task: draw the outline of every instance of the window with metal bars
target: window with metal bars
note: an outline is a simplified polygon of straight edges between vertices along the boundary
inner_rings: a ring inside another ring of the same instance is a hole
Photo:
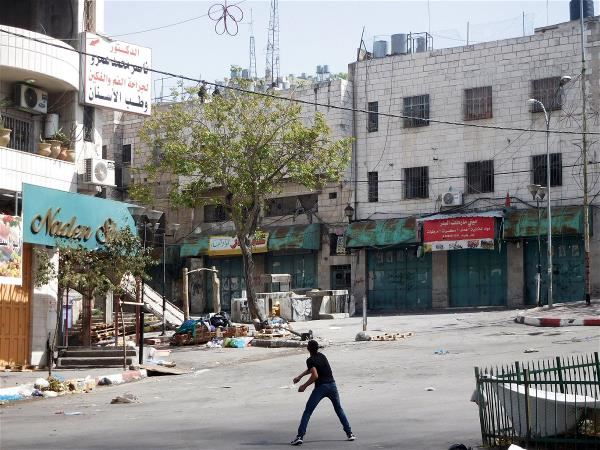
[[[560,94],[560,83],[561,77],[551,77],[547,78],[532,80],[532,93],[531,98],[535,99],[542,103],[547,111],[556,110],[560,110],[562,107],[562,97]],[[531,112],[543,112],[541,105],[536,102],[531,104]]]
[[[204,205],[204,222],[209,223],[229,221],[230,217],[223,205]]]
[[[533,184],[544,186],[547,186],[547,155],[543,154],[544,155],[533,155],[532,160]],[[550,155],[550,166],[551,186],[562,186],[562,153],[554,153]]]
[[[378,202],[378,172],[368,172],[368,202]]]
[[[122,163],[125,164],[131,164],[132,160],[132,145],[130,144],[124,144],[126,145],[122,145]]]
[[[89,142],[94,142],[94,121],[95,109],[90,106],[84,106],[83,115],[83,137],[84,141]]]
[[[269,217],[299,214],[305,213],[309,211],[314,212],[318,211],[318,194],[306,194],[303,195],[283,197],[268,199],[266,202],[265,215]]]
[[[373,132],[378,131],[378,102],[369,102],[368,105],[368,132]]]
[[[404,128],[427,126],[429,125],[429,120],[424,120],[429,118],[429,94],[421,95],[403,98],[404,107],[403,114],[408,117],[404,119]]]
[[[32,133],[33,126],[31,121],[23,120],[4,114],[2,116],[4,123],[4,127],[12,130],[8,147],[13,149],[28,152],[33,152]]]
[[[429,186],[428,167],[423,167],[404,168],[404,175],[405,181],[404,186],[404,195],[406,199],[410,199],[429,198]]]
[[[468,89],[465,89],[464,94],[464,105],[463,109],[464,113],[464,120],[475,120],[492,118],[492,86],[486,86],[484,87],[480,87]]]
[[[474,194],[490,192],[494,192],[494,164],[493,160],[483,160],[485,161],[467,162],[466,164],[467,180],[467,193]]]

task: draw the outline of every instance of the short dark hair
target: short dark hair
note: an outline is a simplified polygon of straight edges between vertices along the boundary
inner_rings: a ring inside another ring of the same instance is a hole
[[[314,340],[309,340],[307,344],[307,348],[310,353],[314,353],[318,352],[319,346],[318,342]]]

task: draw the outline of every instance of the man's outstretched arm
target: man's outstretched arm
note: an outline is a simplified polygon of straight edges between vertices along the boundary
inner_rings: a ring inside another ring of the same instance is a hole
[[[307,369],[293,379],[293,383],[295,384],[299,382],[302,378],[310,373],[310,369]]]
[[[299,386],[298,391],[300,392],[304,392],[304,390],[312,384],[318,379],[318,375],[317,371],[315,367],[312,367],[309,372],[310,373],[310,377],[309,378],[303,385]]]

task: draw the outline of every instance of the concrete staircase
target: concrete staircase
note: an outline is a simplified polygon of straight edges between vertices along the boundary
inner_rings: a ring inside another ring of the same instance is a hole
[[[122,348],[99,348],[77,347],[63,348],[59,350],[57,364],[57,368],[67,369],[68,368],[86,368],[109,367],[122,367],[123,363],[123,352]],[[129,365],[137,361],[136,356],[136,350],[128,348],[126,351],[126,364]]]
[[[146,283],[144,286],[144,302],[146,309],[150,311],[155,316],[162,320],[162,312],[163,302],[162,295],[157,292]],[[177,328],[183,323],[184,315],[182,310],[167,300],[165,310],[165,321],[170,327]],[[122,286],[129,295],[135,297],[135,281],[132,277],[124,279]]]

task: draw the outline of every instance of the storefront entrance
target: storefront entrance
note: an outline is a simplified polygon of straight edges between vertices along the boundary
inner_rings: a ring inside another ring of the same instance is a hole
[[[267,257],[268,265],[268,273],[275,274],[290,274],[292,277],[292,289],[310,289],[317,288],[316,253],[312,252],[304,253],[273,254],[269,253]]]
[[[231,312],[231,300],[234,298],[240,298],[242,294],[242,290],[245,290],[245,280],[243,274],[243,261],[242,257],[224,258],[208,258],[207,267],[215,266],[218,271],[218,275],[221,285],[221,310]],[[212,283],[207,282],[207,298],[212,300]]]

